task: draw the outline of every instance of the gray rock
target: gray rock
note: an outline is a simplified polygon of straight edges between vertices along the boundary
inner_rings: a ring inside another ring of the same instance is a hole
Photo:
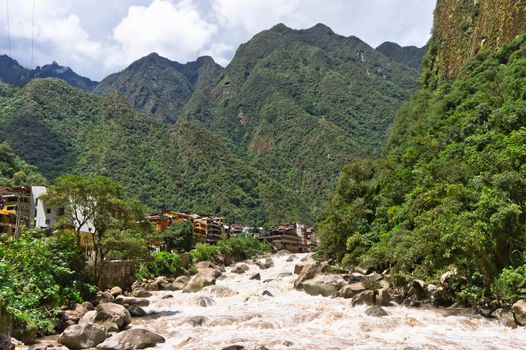
[[[262,293],[263,296],[267,296],[274,297],[274,296],[270,291],[266,290],[265,289]]]
[[[131,321],[131,316],[128,310],[121,305],[113,303],[105,303],[103,304],[99,304],[96,309],[95,323],[115,322],[120,330],[128,325]]]
[[[351,303],[353,306],[358,305],[364,304],[367,305],[373,305],[375,302],[375,297],[374,292],[370,290],[367,290],[357,294],[352,298]]]
[[[194,327],[199,327],[203,325],[207,320],[208,319],[204,316],[193,316],[186,319],[185,319],[184,323],[188,323],[192,325]]]
[[[338,295],[344,298],[351,298],[357,294],[362,292],[366,290],[366,289],[361,282],[357,282],[343,286],[338,292]]]
[[[301,264],[296,264],[294,268],[294,269],[293,273],[297,275],[299,275],[300,274],[302,270],[305,265]]]
[[[131,329],[116,334],[106,340],[97,346],[97,349],[102,350],[130,350],[143,349],[156,346],[157,344],[165,342],[165,338],[161,336],[144,329]]]
[[[263,260],[256,260],[256,264],[261,270],[270,268],[274,266],[274,262],[273,262],[272,258],[268,257]]]
[[[243,263],[240,263],[236,265],[232,270],[233,273],[242,274],[248,271],[249,269],[248,265],[247,265]]]
[[[142,317],[146,316],[146,311],[141,307],[137,305],[129,305],[127,308],[128,311],[132,317]]]
[[[130,294],[131,297],[144,298],[151,297],[152,295],[153,294],[141,288],[136,288],[138,289],[134,289]]]
[[[381,306],[373,305],[375,306],[370,306],[370,307],[366,309],[365,314],[369,316],[376,317],[380,317],[387,316],[388,314]]]
[[[257,273],[253,275],[250,278],[250,280],[261,280],[261,276],[260,273]]]
[[[215,304],[215,300],[213,298],[205,296],[202,296],[197,298],[197,302],[200,306],[204,307],[208,307],[214,304]]]
[[[69,327],[59,336],[58,341],[62,345],[66,346],[70,349],[83,349],[92,348],[103,342],[108,336],[107,330],[104,327],[90,323],[74,325]]]
[[[115,299],[115,303],[122,304],[122,305],[126,304],[131,305],[136,305],[140,306],[145,307],[149,306],[150,302],[149,300],[144,298],[126,297],[119,297]]]
[[[335,295],[345,284],[345,282],[341,276],[337,275],[318,275],[312,279],[305,281],[302,285],[305,292],[311,295],[321,295],[326,297]]]
[[[297,278],[294,283],[294,287],[298,289],[302,287],[302,283],[307,280],[313,278],[317,275],[324,271],[327,267],[328,266],[327,262],[318,262],[309,265],[305,265]]]
[[[185,287],[182,291],[184,293],[188,293],[195,292],[199,291],[205,287],[211,285],[215,285],[217,277],[215,270],[211,268],[201,268],[197,274],[193,276]]]
[[[294,255],[292,255],[288,257],[286,261],[287,262],[292,262],[298,258]]]
[[[96,314],[97,314],[95,310],[91,310],[91,311],[86,312],[81,318],[79,321],[79,324],[92,323],[96,322],[95,321]]]
[[[123,292],[122,288],[121,288],[117,286],[115,287],[114,287],[109,291],[111,295],[115,297],[119,295],[122,295],[123,293]]]
[[[526,300],[522,299],[513,304],[512,309],[511,309],[513,313],[515,321],[520,325],[525,327],[526,323]]]
[[[175,290],[180,290],[184,289],[190,280],[190,277],[186,276],[180,276],[176,278],[172,285],[172,288]]]

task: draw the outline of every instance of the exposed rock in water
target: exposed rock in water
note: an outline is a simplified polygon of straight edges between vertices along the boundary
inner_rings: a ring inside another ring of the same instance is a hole
[[[204,307],[208,307],[214,304],[215,304],[215,300],[213,298],[205,296],[202,296],[197,298],[197,302],[200,306]]]
[[[261,276],[260,273],[257,273],[253,275],[250,278],[250,280],[261,280]]]
[[[515,320],[518,324],[522,326],[526,326],[526,300],[523,299],[518,301],[512,306],[512,310]]]
[[[157,344],[165,342],[165,338],[161,336],[144,329],[130,329],[114,335],[97,346],[97,349],[104,350],[130,350],[143,349],[156,346]]]
[[[143,298],[147,298],[152,296],[152,293],[148,292],[141,288],[136,288],[138,289],[134,289],[130,294],[130,296],[134,297]]]
[[[149,306],[149,302],[150,303],[148,299],[141,298],[127,297],[119,297],[115,299],[115,303],[124,305],[125,304],[132,305],[136,305],[140,306],[145,307]]]
[[[301,284],[305,281],[313,278],[318,274],[322,272],[324,272],[328,265],[327,262],[318,262],[309,265],[305,265],[302,269],[297,279],[295,280],[294,285],[295,288],[301,288]]]
[[[337,275],[320,275],[313,278],[302,283],[303,288],[307,294],[313,295],[332,296],[336,294],[338,290],[345,285],[345,282],[341,276]]]
[[[127,308],[127,309],[132,317],[142,317],[146,316],[146,311],[141,307],[137,305],[129,305]]]
[[[122,295],[123,293],[123,292],[122,288],[121,288],[117,286],[115,287],[114,287],[109,291],[111,295],[115,297],[119,295]]]
[[[273,262],[272,258],[268,257],[263,260],[260,259],[256,260],[256,264],[261,270],[270,268],[274,266],[274,262]]]
[[[240,263],[236,265],[232,270],[233,273],[242,274],[248,271],[249,269],[248,265],[247,265],[243,263]]]
[[[266,290],[265,289],[262,293],[263,296],[267,296],[274,297],[274,296],[270,291]]]
[[[366,290],[357,294],[352,298],[351,302],[353,306],[358,305],[364,304],[367,305],[373,305],[375,302],[375,296],[374,292],[370,290]]]
[[[71,349],[85,349],[92,348],[103,342],[108,336],[107,330],[102,326],[90,323],[74,325],[69,327],[59,336],[58,341],[61,344]]]
[[[128,325],[131,321],[131,316],[128,310],[121,305],[113,303],[106,303],[102,304],[99,304],[96,309],[96,315],[94,321],[96,323],[113,322],[117,325],[119,329],[122,329]]]
[[[190,277],[186,276],[180,276],[176,278],[172,285],[173,290],[180,290],[184,289],[190,280]]]
[[[366,309],[365,312],[366,315],[376,317],[380,317],[387,316],[388,314],[381,306],[373,305]]]
[[[344,286],[339,290],[338,295],[344,298],[351,298],[357,294],[362,292],[366,290],[366,289],[361,282],[358,282],[350,284]]]

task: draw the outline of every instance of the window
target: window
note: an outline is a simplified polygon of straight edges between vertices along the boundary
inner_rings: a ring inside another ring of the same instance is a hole
[[[46,211],[47,214],[50,214],[51,212],[51,208],[47,208]]]
[[[45,223],[46,225],[50,225],[50,219],[46,219]]]

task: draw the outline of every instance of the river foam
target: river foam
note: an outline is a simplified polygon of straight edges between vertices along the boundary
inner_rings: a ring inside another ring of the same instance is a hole
[[[166,337],[166,343],[158,345],[157,349],[221,349],[233,345],[240,345],[247,349],[257,349],[260,345],[268,349],[321,349],[325,350],[350,349],[402,349],[407,350],[456,349],[526,349],[526,328],[520,328],[514,330],[500,326],[497,322],[474,315],[453,315],[442,310],[408,308],[399,306],[387,307],[388,316],[378,318],[365,315],[365,306],[352,307],[349,299],[312,296],[293,288],[293,282],[296,276],[290,274],[301,258],[306,258],[306,254],[296,254],[296,259],[290,263],[286,261],[289,256],[273,256],[274,267],[262,270],[255,264],[246,263],[251,269],[243,274],[234,274],[229,267],[215,285],[207,287],[197,293],[157,292],[150,298],[150,306],[145,308],[150,315],[144,318],[134,318],[131,328],[144,328]],[[259,272],[262,280],[250,280],[251,275]],[[173,298],[163,299],[167,294],[172,294]]]

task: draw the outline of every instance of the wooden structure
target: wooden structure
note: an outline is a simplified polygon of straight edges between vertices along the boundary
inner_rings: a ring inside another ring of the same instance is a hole
[[[30,209],[31,207],[31,187],[0,187],[0,208],[3,212],[2,219],[6,224],[3,228],[16,236],[22,226],[30,227],[33,216]],[[14,216],[14,223],[11,222]],[[12,230],[13,226],[15,230]]]
[[[224,224],[222,218],[201,216],[197,214],[188,214],[170,211],[163,211],[162,213],[149,215],[148,220],[153,223],[157,232],[162,233],[171,225],[175,223],[187,220],[192,222],[194,238],[196,242],[203,242],[213,244],[220,240],[224,232]]]
[[[224,224],[221,218],[200,217],[193,220],[193,232],[196,242],[201,242],[213,244],[220,240],[224,232]]]

